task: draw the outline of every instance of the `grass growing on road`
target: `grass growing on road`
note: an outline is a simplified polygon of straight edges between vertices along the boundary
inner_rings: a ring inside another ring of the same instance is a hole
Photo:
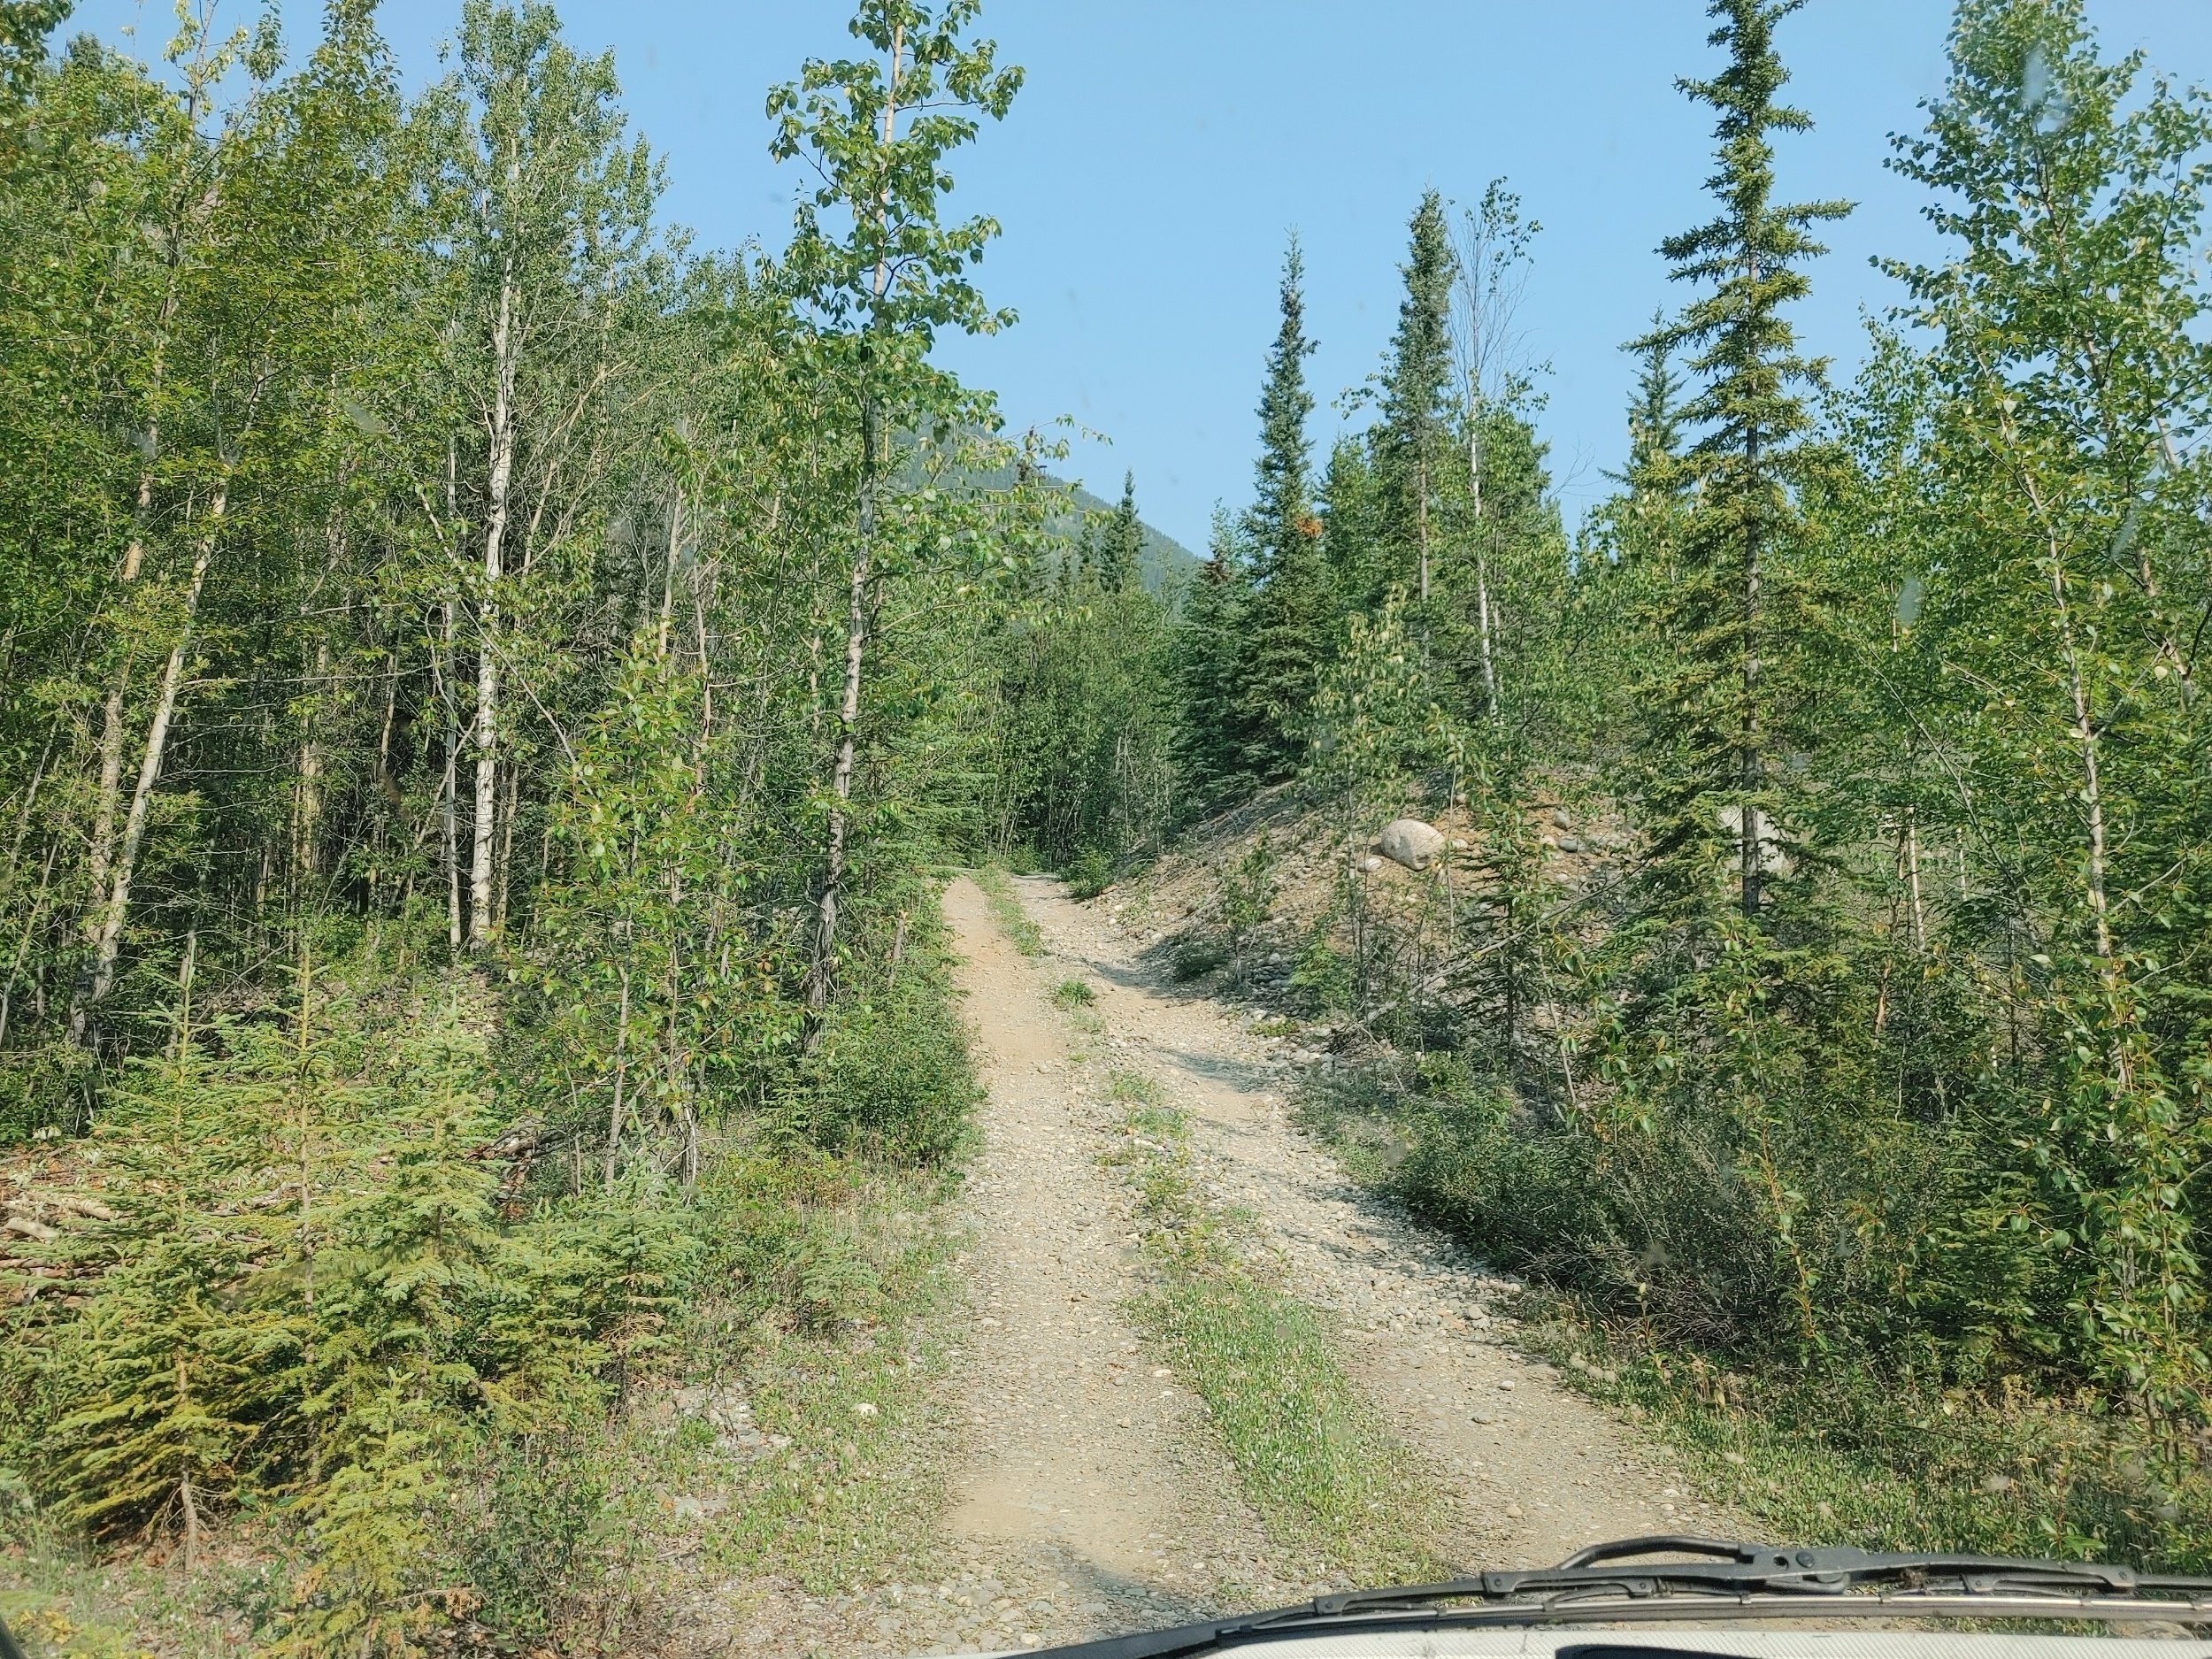
[[[1393,1437],[1336,1362],[1320,1318],[1302,1302],[1256,1279],[1233,1248],[1233,1221],[1207,1202],[1192,1175],[1187,1122],[1148,1078],[1123,1071],[1112,1079],[1111,1096],[1126,1106],[1121,1144],[1109,1156],[1135,1187],[1145,1251],[1159,1273],[1156,1287],[1139,1299],[1133,1311],[1178,1373],[1204,1398],[1252,1502],[1277,1537],[1316,1548],[1354,1579],[1371,1583],[1432,1578],[1448,1570],[1432,1541],[1441,1502],[1409,1450]]]
[[[977,865],[972,874],[979,887],[984,892],[990,915],[1023,955],[1034,957],[1046,954],[1041,932],[1023,909],[1004,868],[995,864]]]

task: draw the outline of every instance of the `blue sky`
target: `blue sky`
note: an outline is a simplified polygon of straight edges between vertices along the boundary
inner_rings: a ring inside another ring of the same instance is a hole
[[[1023,319],[1003,336],[948,344],[943,357],[972,381],[995,388],[1016,426],[1069,418],[1112,441],[1079,443],[1065,468],[1110,496],[1131,467],[1147,518],[1202,549],[1213,503],[1248,499],[1260,373],[1284,236],[1294,226],[1306,246],[1317,451],[1346,423],[1335,398],[1372,373],[1393,327],[1407,218],[1425,187],[1466,204],[1504,174],[1543,228],[1522,314],[1530,353],[1552,364],[1541,426],[1571,519],[1608,488],[1601,471],[1619,465],[1632,361],[1617,348],[1682,291],[1666,282],[1655,243],[1705,217],[1710,118],[1673,90],[1672,78],[1710,67],[1701,0],[987,0],[983,27],[1029,75],[1009,119],[955,160],[956,210],[994,213],[1006,232],[982,267],[986,295]],[[634,120],[667,159],[669,213],[710,245],[783,244],[798,176],[767,159],[764,92],[807,57],[848,47],[841,0],[568,0],[558,8],[576,45],[613,48]],[[1806,345],[1848,367],[1860,352],[1862,313],[1894,299],[1869,256],[1933,254],[1915,191],[1882,168],[1888,134],[1918,127],[1917,104],[1941,86],[1945,0],[1812,0],[1779,33],[1793,99],[1816,118],[1814,133],[1782,142],[1778,173],[1789,196],[1855,199],[1796,318]],[[2139,47],[2177,80],[2212,82],[2212,0],[2089,0],[2107,51]],[[432,75],[459,0],[386,0],[381,17],[411,84]],[[110,35],[135,19],[150,56],[168,31],[167,0],[82,0],[77,22]],[[317,7],[292,0],[292,29],[311,30]],[[257,8],[226,0],[224,15],[245,21]]]

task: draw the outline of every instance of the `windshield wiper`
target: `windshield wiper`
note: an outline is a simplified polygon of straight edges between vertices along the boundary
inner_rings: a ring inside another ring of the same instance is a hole
[[[2056,1562],[1944,1552],[1870,1552],[1848,1547],[1789,1547],[1655,1534],[1591,1546],[1551,1568],[1486,1572],[1436,1584],[1379,1588],[1319,1596],[1308,1603],[1197,1624],[1099,1640],[1047,1651],[1083,1659],[1164,1659],[1265,1637],[1363,1624],[1556,1622],[1602,1612],[1609,1619],[1749,1613],[1797,1616],[1878,1610],[1888,1615],[2134,1617],[2212,1624],[2212,1578],[2147,1573],[2120,1564]],[[1660,1555],[1694,1557],[1672,1562],[1641,1559]]]

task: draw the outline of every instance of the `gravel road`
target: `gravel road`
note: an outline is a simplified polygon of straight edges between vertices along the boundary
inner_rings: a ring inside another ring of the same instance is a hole
[[[1398,1431],[1449,1483],[1486,1566],[1547,1564],[1592,1541],[1663,1531],[1732,1533],[1737,1523],[1694,1497],[1657,1449],[1640,1441],[1630,1424],[1564,1388],[1551,1367],[1518,1351],[1492,1303],[1514,1286],[1489,1276],[1448,1241],[1364,1194],[1347,1179],[1332,1153],[1289,1121],[1285,1110],[1293,1069],[1233,1008],[1171,985],[1101,905],[1076,905],[1057,880],[1025,877],[1015,884],[1052,953],[1040,972],[1056,979],[1079,970],[1094,983],[1112,1064],[1150,1071],[1192,1115],[1205,1181],[1217,1198],[1246,1207],[1285,1267],[1285,1287],[1337,1317],[1341,1361]]]
[[[1271,1537],[1248,1504],[1202,1403],[1151,1352],[1123,1310],[1148,1284],[1122,1180],[1102,1163],[1122,1113],[1104,1098],[1112,1071],[1148,1072],[1189,1116],[1199,1177],[1210,1199],[1249,1211],[1257,1248],[1275,1258],[1271,1281],[1323,1311],[1344,1367],[1429,1471],[1442,1539],[1471,1566],[1546,1563],[1591,1540],[1660,1531],[1725,1532],[1729,1520],[1698,1502],[1631,1425],[1564,1389],[1553,1369],[1518,1352],[1492,1302],[1510,1286],[1350,1184],[1331,1154],[1285,1116],[1290,1068],[1233,1007],[1168,984],[1102,907],[1074,904],[1056,880],[1017,879],[1022,905],[1045,934],[1047,955],[1025,958],[992,918],[984,893],[964,877],[945,894],[979,1069],[987,1091],[978,1157],[961,1202],[968,1302],[952,1368],[949,1494],[933,1583],[866,1587],[837,1602],[758,1601],[737,1650],[829,1656],[1007,1651],[1299,1599],[1337,1586],[1327,1564],[1297,1540]],[[1071,976],[1090,982],[1102,1029],[1082,1033],[1050,993]]]

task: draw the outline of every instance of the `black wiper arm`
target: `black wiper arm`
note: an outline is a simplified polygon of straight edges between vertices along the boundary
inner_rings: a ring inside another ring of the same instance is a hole
[[[2212,1578],[2145,1574],[2127,1566],[2096,1563],[2069,1563],[1943,1552],[1869,1552],[1848,1547],[1793,1548],[1673,1535],[1653,1535],[1591,1546],[1551,1568],[1495,1572],[1432,1585],[1380,1588],[1317,1598],[1310,1611],[1323,1617],[1462,1599],[1485,1600],[1578,1591],[1608,1591],[1636,1598],[1674,1592],[1842,1594],[1859,1586],[1885,1583],[1957,1585],[1966,1594],[2006,1590],[2080,1591],[2122,1596],[2142,1591],[2212,1592]],[[1640,1558],[1662,1554],[1694,1555],[1692,1561],[1652,1561]]]
[[[1456,1580],[1322,1595],[1308,1603],[1175,1629],[1141,1632],[1068,1646],[1054,1652],[1089,1659],[1164,1659],[1310,1625],[1419,1612],[1452,1601],[1503,1603],[1554,1609],[1586,1597],[1631,1600],[1681,1595],[1816,1597],[1844,1595],[1862,1586],[1898,1586],[1910,1591],[1938,1589],[1964,1598],[2023,1594],[2105,1598],[2142,1598],[2147,1612],[2158,1607],[2160,1595],[2184,1594],[2196,1609],[2212,1599],[2212,1578],[2142,1573],[2127,1566],[1930,1552],[1869,1552],[1847,1547],[1796,1548],[1674,1535],[1651,1535],[1591,1546],[1552,1568],[1485,1572]],[[1691,1561],[1649,1561],[1653,1555],[1688,1555]]]

